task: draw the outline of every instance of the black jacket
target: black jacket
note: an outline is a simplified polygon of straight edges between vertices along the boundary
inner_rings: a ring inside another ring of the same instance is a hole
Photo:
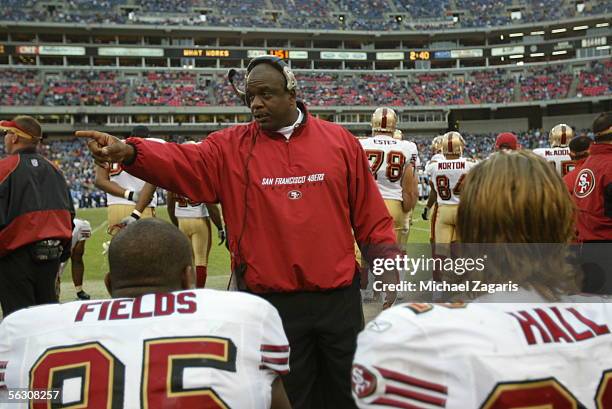
[[[55,165],[39,154],[32,148],[28,148],[0,160],[0,258],[20,247],[38,241],[52,238],[62,240],[67,247],[71,241],[73,220],[75,213],[68,185],[61,171]]]

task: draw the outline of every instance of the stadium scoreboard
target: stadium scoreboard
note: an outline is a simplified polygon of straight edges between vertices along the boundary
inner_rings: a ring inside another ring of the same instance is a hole
[[[230,57],[231,52],[227,49],[182,49],[183,57],[202,57],[219,58],[223,58]]]
[[[248,49],[237,47],[158,47],[97,45],[33,44],[16,43],[0,44],[0,56],[13,55],[17,57],[38,55],[43,56],[123,57],[136,58],[182,58],[234,60],[249,59],[264,55],[273,55],[284,60],[339,61],[406,61],[410,62],[475,59],[480,59],[492,57],[496,59],[534,57],[554,56],[589,48],[609,49],[612,37],[599,35],[585,38],[556,41],[547,41],[531,44],[497,44],[479,48],[432,49],[413,49],[378,51],[360,50],[327,50],[323,49],[295,50],[284,48],[270,48]]]

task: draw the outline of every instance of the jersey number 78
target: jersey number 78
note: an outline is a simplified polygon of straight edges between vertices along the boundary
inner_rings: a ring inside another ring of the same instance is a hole
[[[365,150],[370,166],[370,170],[377,181],[378,171],[385,161],[385,157],[386,155],[386,171],[385,173],[388,180],[393,183],[399,181],[401,178],[406,161],[405,155],[399,151],[390,151],[385,155],[385,152],[381,150]]]

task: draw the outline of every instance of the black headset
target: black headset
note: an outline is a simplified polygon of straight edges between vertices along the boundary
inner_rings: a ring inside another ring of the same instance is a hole
[[[256,66],[264,63],[270,65],[282,73],[285,79],[285,90],[290,91],[297,89],[297,81],[294,74],[287,63],[285,61],[278,57],[270,55],[264,55],[252,59],[247,66],[246,71],[246,77],[247,81],[250,73]],[[245,90],[241,90],[235,85],[234,81],[235,77],[238,72],[237,70],[232,68],[228,72],[228,79],[234,90],[246,106],[250,107]]]

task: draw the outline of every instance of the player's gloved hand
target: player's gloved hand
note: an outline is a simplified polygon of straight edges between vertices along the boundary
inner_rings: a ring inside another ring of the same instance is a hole
[[[125,190],[124,194],[124,198],[131,201],[136,202],[138,202],[138,200],[140,196],[140,192],[129,190]]]
[[[428,207],[424,207],[423,211],[421,215],[423,220],[428,220],[428,215],[429,209]]]
[[[119,224],[124,226],[124,227],[140,219],[142,215],[139,211],[135,210],[133,210],[130,216],[123,218]]]
[[[218,237],[220,241],[219,241],[218,245],[221,245],[225,242],[226,238],[226,234],[225,229],[219,229],[218,232]]]

